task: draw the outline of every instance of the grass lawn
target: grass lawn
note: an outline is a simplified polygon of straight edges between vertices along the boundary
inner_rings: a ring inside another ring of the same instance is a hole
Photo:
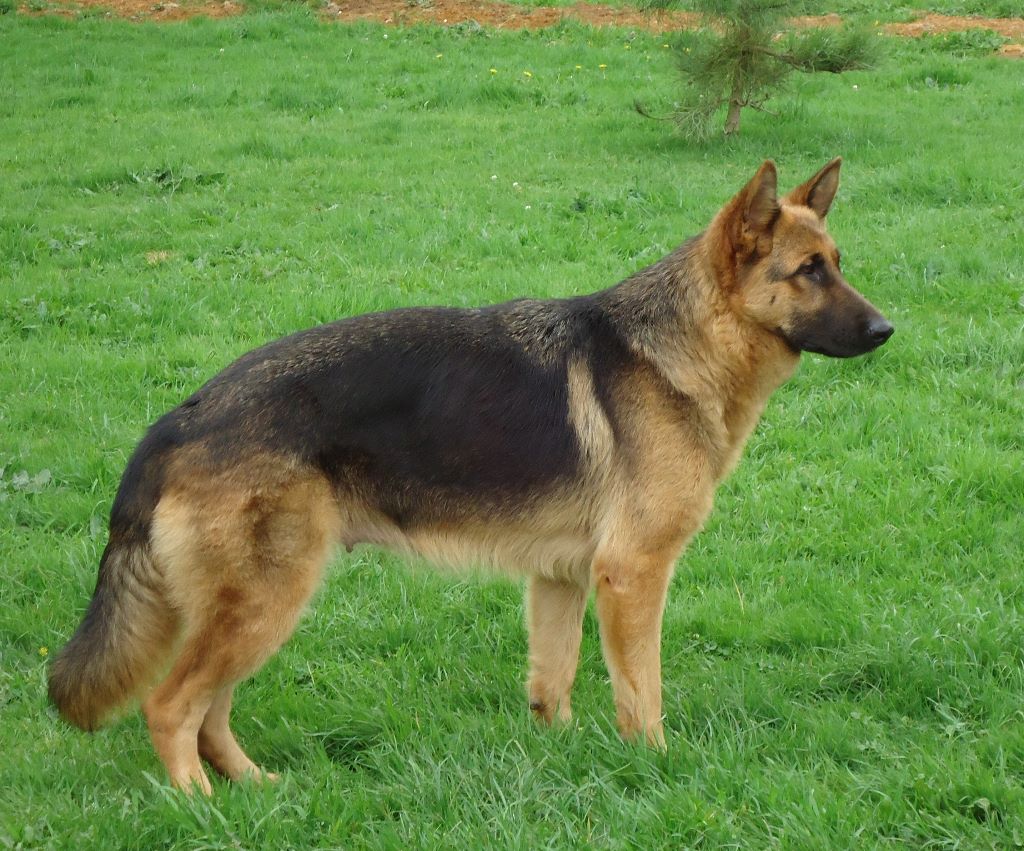
[[[876,71],[798,78],[771,116],[747,115],[739,139],[693,148],[631,110],[638,95],[653,109],[671,104],[675,77],[664,38],[567,26],[537,33],[326,26],[300,10],[165,26],[0,15],[0,800],[0,848],[142,848],[1008,848],[1024,843],[1024,266],[1021,247],[1024,64],[991,57],[969,38],[886,42],[890,54]],[[525,295],[561,297],[609,286],[696,232],[767,156],[776,159],[788,188],[840,153],[847,159],[831,222],[849,279],[894,321],[897,335],[874,356],[842,363],[811,355],[774,400],[706,528],[678,566],[665,619],[664,663],[667,754],[619,743],[594,619],[588,614],[572,727],[548,732],[532,725],[524,698],[525,640],[517,585],[442,576],[369,549],[340,557],[295,638],[236,696],[236,731],[252,757],[285,776],[271,788],[216,783],[214,799],[190,801],[168,789],[138,713],[91,737],[60,724],[45,698],[46,661],[75,628],[93,587],[111,501],[127,456],[147,425],[233,358],[264,340],[343,315],[409,304],[475,305]]]

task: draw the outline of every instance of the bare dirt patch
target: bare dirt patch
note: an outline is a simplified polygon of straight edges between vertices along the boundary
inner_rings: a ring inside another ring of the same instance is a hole
[[[107,16],[135,20],[179,21],[201,16],[212,18],[222,18],[240,14],[245,9],[241,3],[230,0],[184,0],[180,2],[155,2],[151,0],[65,0],[46,4],[39,7],[24,5],[18,8],[20,12],[31,15],[44,14],[53,14],[65,17],[77,17],[88,14],[103,14]]]
[[[965,31],[973,29],[984,29],[993,31],[1009,39],[1024,41],[1024,18],[1007,19],[940,15],[935,13],[926,13],[911,22],[886,24],[883,28],[885,32],[895,35],[915,37]]]
[[[537,29],[553,26],[564,20],[574,20],[594,26],[610,26],[641,29],[659,32],[698,28],[702,17],[693,13],[670,11],[643,12],[636,10],[581,3],[565,7],[530,7],[500,2],[482,2],[478,0],[436,0],[428,4],[411,3],[403,0],[336,0],[327,6],[327,16],[343,22],[366,20],[387,24],[402,25],[425,23],[452,25],[470,22],[499,29]]]
[[[550,7],[546,6],[530,7],[508,3],[483,0],[436,0],[426,3],[411,2],[407,0],[331,0],[326,9],[327,16],[343,22],[366,20],[393,25],[421,23],[453,25],[471,22],[499,29],[535,29],[553,26],[565,20],[571,20],[595,27],[615,27],[640,29],[656,33],[699,29],[704,23],[703,17],[697,13],[667,10],[642,11],[634,8],[617,8],[591,3],[580,2],[570,6]],[[798,28],[830,27],[842,25],[842,17],[832,14],[794,18],[791,23]]]
[[[919,37],[968,31],[974,29],[990,30],[1012,41],[999,47],[998,54],[1007,58],[1024,59],[1024,18],[1011,18],[1005,19],[968,16],[953,16],[934,13],[924,13],[912,22],[886,24],[882,31],[892,35],[908,37]]]

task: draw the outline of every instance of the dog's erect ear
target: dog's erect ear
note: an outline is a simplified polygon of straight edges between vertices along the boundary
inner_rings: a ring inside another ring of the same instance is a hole
[[[756,174],[723,210],[720,216],[732,251],[739,255],[755,254],[763,256],[771,252],[774,225],[781,211],[777,196],[777,174],[774,163],[769,160],[764,162]]]
[[[839,186],[839,173],[842,160],[838,156],[820,170],[815,176],[786,195],[784,202],[795,205],[807,206],[818,215],[821,220],[825,218],[831,206]]]
[[[766,160],[754,176],[720,211],[712,223],[711,230],[720,236],[719,244],[725,252],[722,261],[724,265],[734,264],[738,259],[748,260],[751,256],[765,256],[771,252],[775,225],[781,212],[777,194],[777,173],[773,161]]]
[[[742,226],[748,233],[755,236],[767,233],[772,227],[780,212],[780,208],[777,197],[777,174],[775,165],[771,160],[767,160],[762,165],[754,177],[742,191]]]

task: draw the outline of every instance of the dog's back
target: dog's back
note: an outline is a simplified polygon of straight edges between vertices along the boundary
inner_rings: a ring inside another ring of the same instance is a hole
[[[589,296],[566,300],[520,301],[479,309],[404,309],[343,320],[292,335],[245,354],[154,425],[140,445],[125,477],[125,486],[159,488],[158,478],[132,475],[140,467],[158,468],[157,459],[188,454],[190,463],[212,471],[233,466],[255,455],[276,455],[323,473],[340,493],[355,493],[402,526],[414,523],[458,499],[495,507],[571,479],[579,473],[580,438],[572,423],[567,375],[571,363],[581,364],[595,380],[605,416],[613,416],[608,388],[630,359],[626,345],[596,298]],[[127,494],[114,505],[131,511]],[[151,509],[155,494],[147,491],[144,501]]]

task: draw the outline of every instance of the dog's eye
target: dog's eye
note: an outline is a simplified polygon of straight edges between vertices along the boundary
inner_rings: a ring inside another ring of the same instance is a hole
[[[820,269],[820,264],[815,260],[804,264],[798,268],[797,273],[798,275],[811,278],[815,277]]]

